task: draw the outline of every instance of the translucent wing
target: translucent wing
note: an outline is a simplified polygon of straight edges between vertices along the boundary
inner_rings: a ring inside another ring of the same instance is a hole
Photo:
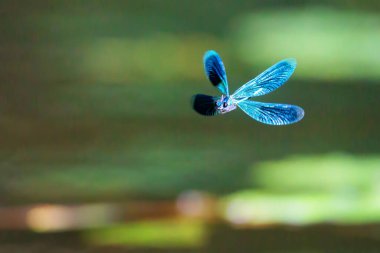
[[[304,110],[297,106],[284,104],[264,103],[246,100],[237,104],[244,112],[254,119],[262,123],[272,125],[284,125],[291,124],[297,122],[303,118],[304,114]]]
[[[229,95],[227,78],[226,75],[225,68],[222,61],[220,57],[215,51],[211,50],[206,52],[203,59],[205,72],[208,78],[212,84],[220,90],[223,94],[228,95]]]
[[[209,116],[213,116],[219,114],[219,111],[217,110],[216,101],[220,98],[201,94],[197,94],[192,97],[192,106],[195,111],[202,115]]]
[[[232,96],[236,100],[244,98],[264,95],[273,91],[278,88],[288,80],[293,73],[296,67],[296,59],[286,59],[277,63],[271,67],[266,70],[255,78],[248,82],[242,86],[237,90],[235,92]]]

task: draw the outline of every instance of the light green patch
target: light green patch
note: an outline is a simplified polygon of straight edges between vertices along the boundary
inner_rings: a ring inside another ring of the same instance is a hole
[[[280,161],[271,161],[261,163],[252,169],[252,180],[258,185],[265,188],[278,191],[302,191],[335,192],[344,195],[346,191],[349,195],[351,191],[371,191],[376,189],[380,175],[380,157],[375,155],[371,156],[353,156],[345,154],[334,153],[332,154],[317,156],[293,156]]]
[[[355,156],[335,153],[327,155],[291,157],[280,161],[264,162],[252,168],[252,180],[257,189],[249,189],[232,194],[224,199],[223,206],[226,219],[234,223],[253,224],[272,223],[295,224],[323,223],[330,222],[348,224],[378,222],[380,218],[380,189],[378,185],[380,174],[380,156]]]
[[[153,34],[153,35],[138,39],[105,37],[93,41],[90,45],[86,45],[83,50],[84,54],[84,60],[81,68],[84,74],[98,81],[110,83],[116,83],[121,82],[132,85],[137,82],[147,83],[151,84],[169,81],[182,81],[183,79],[196,80],[205,80],[204,74],[202,68],[201,60],[204,52],[211,47],[216,48],[220,47],[220,41],[207,35],[200,34],[196,34],[189,36],[180,37],[169,34]]]
[[[161,220],[157,221],[151,221],[135,222],[89,231],[84,233],[85,240],[91,244],[100,245],[126,245],[134,247],[152,247],[156,248],[181,247],[198,247],[203,244],[206,234],[205,228],[202,223],[193,221],[171,220]]]
[[[237,53],[241,60],[253,66],[267,67],[282,59],[292,57],[296,58],[299,64],[296,71],[295,78],[306,78],[330,80],[371,79],[380,80],[380,57],[378,49],[380,42],[380,36],[378,32],[380,25],[380,19],[379,15],[362,12],[339,11],[321,8],[309,8],[307,9],[293,9],[277,11],[265,11],[254,13],[239,19],[236,23],[239,28],[231,37],[235,38]]]

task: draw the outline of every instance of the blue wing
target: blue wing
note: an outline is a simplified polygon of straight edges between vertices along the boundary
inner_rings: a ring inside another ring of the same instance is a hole
[[[220,98],[201,94],[197,94],[192,97],[192,106],[195,111],[202,115],[207,116],[213,116],[219,114],[219,112],[216,105],[216,101]]]
[[[220,90],[223,94],[228,95],[229,95],[227,78],[224,65],[220,57],[215,51],[211,50],[210,50],[205,53],[205,54],[203,59],[205,72],[208,78],[212,84]]]
[[[277,63],[271,67],[266,70],[255,78],[248,82],[242,86],[237,90],[235,92],[232,96],[236,100],[244,98],[264,95],[273,91],[278,88],[286,82],[290,77],[293,73],[296,67],[296,59],[286,59]]]
[[[300,107],[294,105],[280,104],[268,103],[254,102],[256,101],[245,100],[237,104],[244,112],[254,119],[262,123],[272,125],[285,125],[294,123],[300,121],[304,116],[304,110]]]

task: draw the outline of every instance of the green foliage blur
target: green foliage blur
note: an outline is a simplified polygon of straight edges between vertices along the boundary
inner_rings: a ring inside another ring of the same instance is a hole
[[[22,1],[2,0],[0,7],[0,208],[45,203],[73,204],[98,203],[128,203],[132,201],[175,201],[182,193],[194,190],[208,194],[216,199],[222,219],[236,225],[262,226],[269,224],[283,224],[301,226],[330,223],[342,226],[380,223],[379,177],[380,173],[380,49],[380,4],[373,1],[257,1],[246,0],[120,1]],[[198,93],[218,95],[218,91],[210,85],[204,74],[202,62],[203,53],[210,48],[220,53],[226,67],[231,92],[281,59],[293,57],[298,60],[297,68],[291,79],[280,89],[256,100],[295,104],[305,108],[305,119],[294,125],[277,127],[260,124],[238,110],[222,116],[207,118],[196,114],[190,107],[191,95]],[[86,240],[100,244],[161,245],[162,240],[151,234],[151,228],[143,222],[127,226],[118,224],[103,231],[91,231]],[[178,233],[163,229],[164,241],[197,245],[205,241],[203,226],[192,222],[178,225]],[[152,227],[159,231],[169,223],[153,222]],[[376,234],[374,246],[380,246],[380,237]],[[8,241],[0,236],[0,246]]]

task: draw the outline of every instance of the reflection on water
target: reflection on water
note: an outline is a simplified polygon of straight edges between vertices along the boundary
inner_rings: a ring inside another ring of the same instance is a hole
[[[129,202],[124,204],[56,205],[43,205],[15,208],[2,208],[0,222],[7,225],[0,228],[5,229],[31,230],[40,233],[46,233],[70,231],[80,231],[84,243],[97,246],[124,245],[135,248],[153,247],[158,248],[191,248],[200,249],[209,244],[213,233],[212,227],[223,224],[248,231],[270,231],[277,227],[295,228],[305,230],[313,228],[312,224],[333,224],[340,229],[339,225],[347,227],[345,231],[378,241],[380,237],[373,235],[373,231],[359,228],[380,221],[380,205],[378,179],[380,172],[380,156],[361,156],[334,153],[320,156],[292,156],[279,161],[263,162],[252,167],[252,179],[254,187],[236,192],[221,198],[197,191],[191,191],[181,194],[176,201],[146,202]],[[358,227],[348,228],[348,224],[358,224]],[[25,227],[20,227],[21,220],[25,220]],[[14,223],[9,220],[13,216]],[[337,235],[343,238],[347,235]],[[19,213],[18,218],[13,215]]]

